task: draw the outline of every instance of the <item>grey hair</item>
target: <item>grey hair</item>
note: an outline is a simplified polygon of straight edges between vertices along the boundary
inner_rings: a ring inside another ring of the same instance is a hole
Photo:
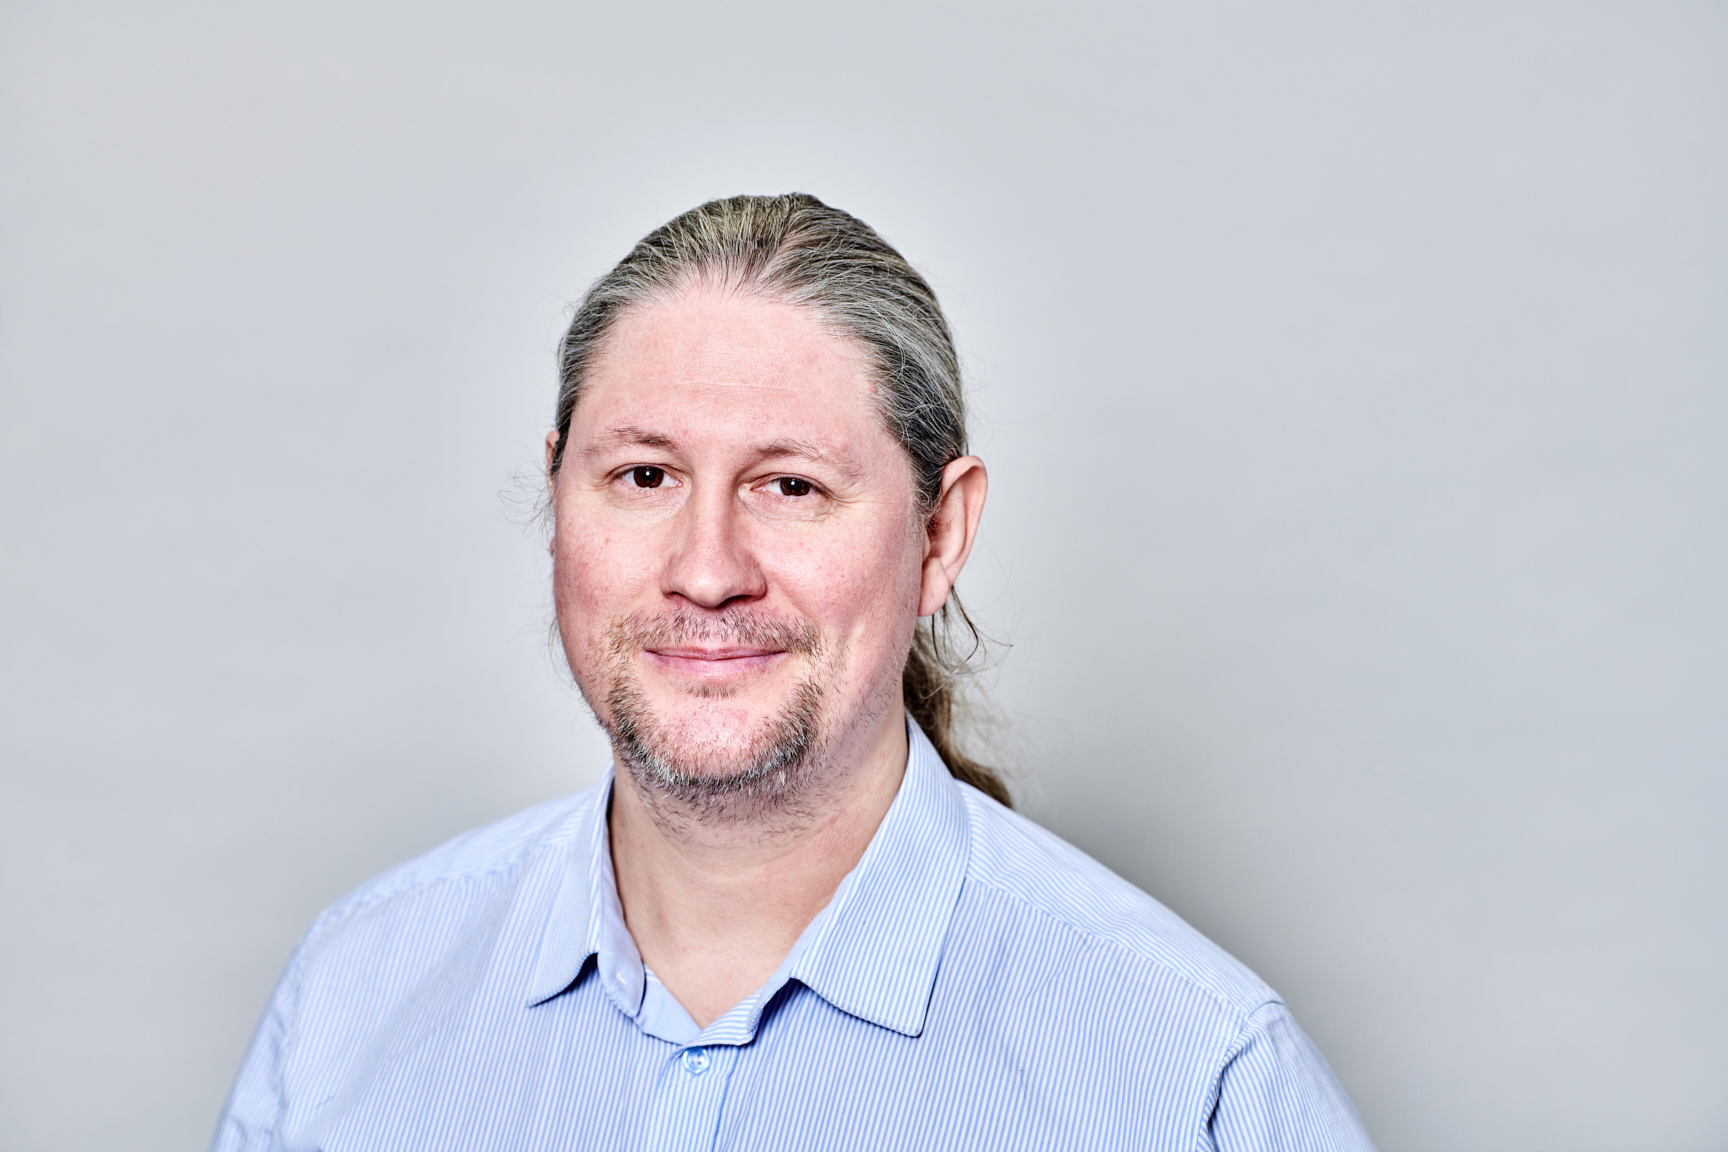
[[[698,284],[755,294],[805,308],[866,351],[878,383],[876,394],[885,423],[911,459],[921,515],[928,517],[937,506],[944,467],[967,452],[966,419],[961,372],[951,332],[933,291],[919,273],[866,223],[805,193],[774,196],[741,196],[711,201],[681,215],[647,235],[613,269],[593,284],[580,302],[559,348],[560,388],[555,414],[557,438],[549,464],[554,477],[560,468],[571,420],[588,372],[620,316],[633,307],[672,297]],[[1012,801],[1001,775],[963,755],[956,746],[954,710],[958,678],[972,672],[970,657],[981,648],[981,637],[954,592],[935,618],[918,624],[902,681],[904,702],[955,776],[1006,804]],[[971,634],[971,649],[959,657],[949,634],[957,629]]]

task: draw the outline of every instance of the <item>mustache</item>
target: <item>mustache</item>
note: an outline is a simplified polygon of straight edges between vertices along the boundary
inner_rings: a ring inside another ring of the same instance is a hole
[[[728,610],[717,614],[680,609],[665,615],[634,614],[612,623],[606,647],[614,658],[650,648],[705,644],[723,644],[782,651],[811,657],[821,651],[821,633],[814,623],[806,620],[787,620],[749,609]]]

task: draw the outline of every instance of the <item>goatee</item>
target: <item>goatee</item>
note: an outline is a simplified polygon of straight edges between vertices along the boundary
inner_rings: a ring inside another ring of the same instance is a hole
[[[813,678],[798,682],[785,706],[746,747],[681,747],[653,711],[634,675],[634,657],[644,649],[717,642],[818,658],[823,648],[817,628],[807,622],[790,623],[744,614],[714,618],[682,612],[655,620],[626,619],[614,625],[606,647],[613,673],[604,723],[620,762],[647,796],[660,796],[701,819],[746,820],[774,812],[790,813],[807,784],[821,734],[822,688]],[[697,693],[704,695],[729,695],[724,692]]]

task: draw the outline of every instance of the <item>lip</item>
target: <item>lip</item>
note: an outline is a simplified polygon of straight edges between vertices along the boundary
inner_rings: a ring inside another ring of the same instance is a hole
[[[735,646],[706,647],[694,646],[678,646],[647,649],[649,654],[665,658],[707,661],[715,661],[756,658],[782,654],[783,650]]]
[[[707,647],[678,646],[643,650],[643,656],[658,670],[688,678],[709,681],[737,679],[767,670],[788,655],[784,650],[737,646]]]

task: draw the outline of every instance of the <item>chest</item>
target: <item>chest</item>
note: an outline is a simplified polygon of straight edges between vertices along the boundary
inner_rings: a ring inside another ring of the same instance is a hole
[[[746,1044],[682,1048],[644,1033],[589,982],[534,1010],[476,1004],[356,1068],[364,1082],[347,1085],[287,1146],[335,1152],[370,1150],[545,1152],[584,1149],[951,1149],[1190,1148],[1203,1119],[1206,1076],[1196,1060],[1176,1058],[1175,1047],[1134,1020],[1101,1027],[1098,1017],[1023,989],[937,990],[923,1032],[911,1037],[840,1012],[802,985],[790,985],[769,1006],[753,1038]]]

